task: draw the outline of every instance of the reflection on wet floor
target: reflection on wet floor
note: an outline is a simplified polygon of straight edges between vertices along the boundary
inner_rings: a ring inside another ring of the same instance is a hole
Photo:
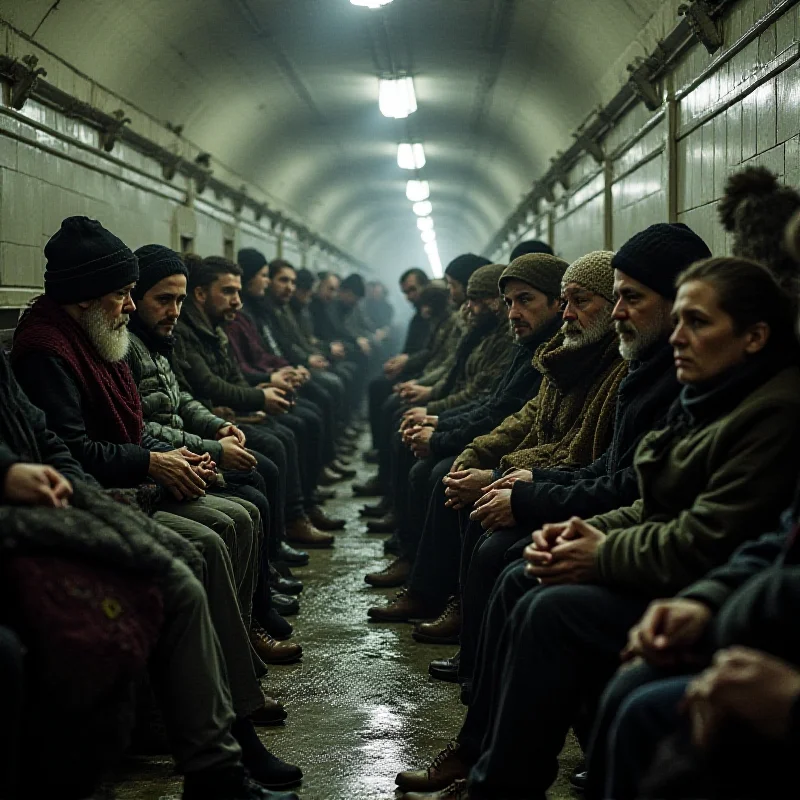
[[[358,512],[364,501],[352,497],[348,482],[338,488],[339,497],[325,505],[332,514],[349,520],[332,551],[314,551],[310,565],[295,572],[305,583],[299,616],[289,618],[296,629],[295,639],[304,646],[304,662],[286,667],[271,667],[264,684],[267,693],[283,701],[290,715],[285,727],[260,729],[268,748],[284,759],[302,766],[306,778],[298,791],[302,800],[387,800],[394,797],[394,776],[399,770],[426,764],[460,728],[464,710],[458,701],[458,686],[429,679],[426,668],[431,659],[450,655],[456,648],[418,644],[411,639],[411,625],[367,623],[366,609],[382,596],[390,597],[394,590],[375,590],[364,584],[364,574],[389,563],[382,546],[385,536],[368,534]],[[168,758],[136,759],[125,763],[114,790],[117,798],[151,800],[180,796],[180,783]],[[555,800],[575,797],[563,776],[549,795]],[[563,774],[574,766],[579,752],[571,740],[562,760]],[[366,467],[356,480],[365,478]]]

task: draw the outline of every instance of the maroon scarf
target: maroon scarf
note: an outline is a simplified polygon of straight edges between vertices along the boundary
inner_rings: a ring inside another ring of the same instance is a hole
[[[128,365],[123,361],[112,363],[103,360],[80,325],[60,305],[43,295],[26,311],[15,331],[12,353],[12,363],[34,352],[57,357],[66,362],[74,374],[81,397],[86,430],[90,439],[118,444],[140,444],[143,430],[143,416],[140,398]]]

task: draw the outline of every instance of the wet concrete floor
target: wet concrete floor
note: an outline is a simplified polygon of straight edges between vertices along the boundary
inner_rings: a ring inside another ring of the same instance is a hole
[[[300,614],[289,619],[295,627],[294,639],[304,645],[304,662],[286,667],[272,666],[264,682],[265,692],[283,701],[290,715],[284,727],[258,729],[268,748],[281,758],[301,766],[306,776],[297,792],[303,800],[389,800],[394,797],[394,775],[402,769],[425,766],[460,728],[464,710],[458,700],[458,686],[429,679],[427,667],[430,660],[452,654],[456,648],[418,644],[410,637],[411,625],[367,623],[366,608],[392,596],[395,590],[374,590],[364,584],[364,575],[389,563],[382,546],[385,536],[369,534],[358,513],[365,500],[353,497],[348,482],[338,485],[338,498],[325,504],[329,514],[347,518],[347,528],[338,535],[334,550],[313,552],[310,565],[294,573],[305,582]],[[181,782],[167,757],[128,760],[110,793],[122,800],[152,800],[180,798]],[[548,796],[554,800],[580,797],[569,788],[566,778],[581,754],[571,736],[562,755],[562,774]],[[354,461],[361,473],[355,480],[363,480],[372,469]]]

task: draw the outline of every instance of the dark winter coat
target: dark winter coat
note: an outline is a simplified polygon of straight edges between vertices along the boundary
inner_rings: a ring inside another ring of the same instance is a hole
[[[741,543],[777,525],[781,511],[790,504],[800,465],[800,369],[792,365],[777,372],[758,361],[735,370],[713,390],[696,398],[685,388],[664,429],[647,434],[638,447],[635,462],[641,497],[632,505],[587,520],[607,535],[598,550],[596,565],[599,582],[621,589],[634,590],[653,596],[671,595],[704,576],[709,570],[726,562]]]
[[[543,343],[555,335],[561,322],[557,318],[544,325],[525,345],[512,345],[512,362],[494,391],[486,399],[478,399],[469,404],[444,411],[439,415],[437,427],[429,443],[432,455],[440,459],[460,453],[474,438],[489,432],[509,416],[518,411],[539,392],[542,376],[532,365],[532,353]]]
[[[315,295],[309,305],[309,312],[314,324],[314,334],[317,339],[328,343],[338,341],[348,344],[354,344],[355,339],[346,328],[340,316],[337,302],[325,302]]]
[[[423,373],[441,368],[445,363],[448,357],[454,353],[463,331],[458,312],[450,310],[446,315],[430,322],[431,330],[430,337],[425,347],[410,355],[401,375],[401,381],[420,377]]]
[[[264,396],[263,391],[249,385],[231,354],[226,334],[220,327],[212,328],[195,304],[190,300],[184,304],[180,318],[175,330],[176,345],[173,356],[177,376],[183,383],[181,388],[191,394],[207,407],[224,406],[242,414],[264,409]]]
[[[611,444],[601,457],[585,468],[576,470],[533,469],[533,482],[517,481],[512,488],[511,503],[514,516],[519,525],[533,528],[574,515],[585,518],[633,503],[639,496],[638,481],[633,463],[636,447],[645,434],[662,426],[670,407],[679,395],[680,387],[674,370],[672,348],[665,343],[648,361],[632,363],[619,389]]]
[[[263,382],[269,382],[273,371],[289,366],[289,362],[285,359],[270,352],[253,319],[248,312],[241,310],[237,315],[234,321],[225,326],[225,331],[228,337],[229,345],[236,361],[249,383],[253,385]]]
[[[409,355],[413,355],[422,350],[426,345],[430,337],[432,327],[430,321],[421,316],[420,312],[416,312],[410,321],[408,327],[405,342],[403,346],[402,352]]]

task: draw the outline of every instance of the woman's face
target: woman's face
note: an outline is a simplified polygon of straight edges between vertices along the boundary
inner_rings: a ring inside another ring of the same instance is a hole
[[[761,323],[736,334],[732,317],[719,307],[717,291],[712,284],[698,279],[684,284],[679,288],[673,308],[674,331],[670,338],[679,382],[683,384],[695,384],[710,381],[764,348],[770,332],[765,324]]]

